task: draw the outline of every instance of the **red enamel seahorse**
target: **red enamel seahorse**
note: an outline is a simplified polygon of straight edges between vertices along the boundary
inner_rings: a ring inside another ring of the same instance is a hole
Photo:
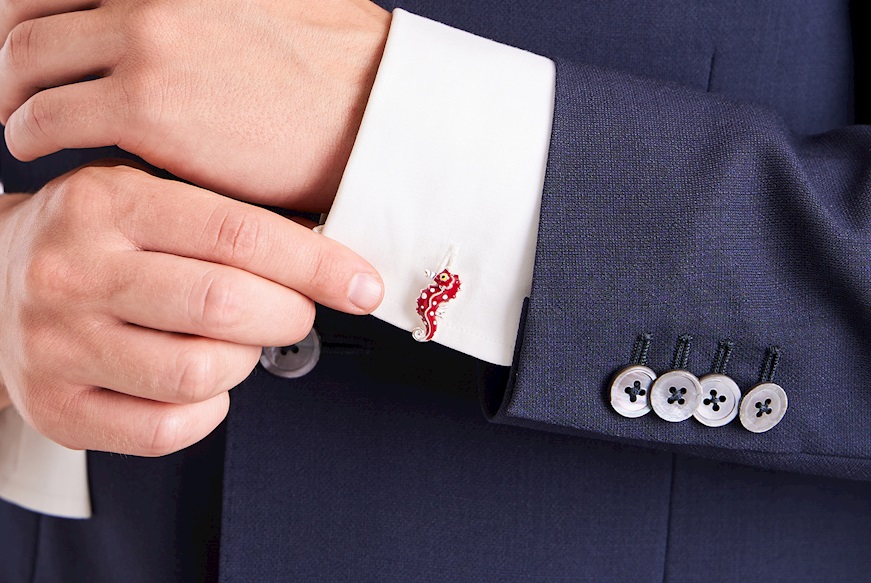
[[[414,339],[421,342],[430,341],[433,337],[437,328],[437,318],[443,314],[444,304],[455,298],[460,289],[461,284],[459,276],[445,269],[432,277],[435,283],[422,290],[418,298],[416,311],[423,321],[423,327],[414,328],[412,332]]]

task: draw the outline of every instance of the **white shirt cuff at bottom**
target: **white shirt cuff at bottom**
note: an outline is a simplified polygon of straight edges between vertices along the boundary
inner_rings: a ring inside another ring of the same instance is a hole
[[[447,304],[433,341],[497,365],[511,365],[523,300],[530,292],[541,197],[553,112],[555,66],[548,59],[467,33],[396,9],[393,17],[387,43],[357,139],[323,233],[358,252],[378,270],[385,282],[384,301],[373,315],[408,331],[422,324],[415,307],[422,290],[433,283],[424,272],[440,270],[448,261],[450,270],[463,282],[458,296]]]
[[[9,502],[39,513],[68,518],[87,518],[91,516],[87,471],[86,452],[70,450],[51,441],[28,426],[12,406],[0,411],[0,498]]]

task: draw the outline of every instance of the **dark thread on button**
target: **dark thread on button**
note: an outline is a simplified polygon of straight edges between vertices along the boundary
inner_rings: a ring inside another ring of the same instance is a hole
[[[282,347],[279,351],[282,356],[286,356],[289,352],[295,354],[299,353],[300,348],[296,345],[292,345],[290,346]]]
[[[776,370],[778,366],[780,358],[780,350],[779,346],[773,345],[767,348],[766,353],[765,360],[763,364],[760,376],[760,383],[768,383],[773,382]]]
[[[755,407],[760,410],[756,412],[756,417],[762,417],[763,414],[771,414],[773,410],[769,407],[772,401],[771,399],[766,399],[764,403],[760,402],[755,403]]]
[[[642,388],[640,381],[636,380],[631,387],[627,387],[623,390],[629,395],[630,402],[637,402],[638,396],[642,396],[646,395],[646,390]]]
[[[691,344],[692,336],[685,334],[679,337],[675,347],[672,363],[672,370],[676,370],[678,369],[685,370],[687,367]]]
[[[373,339],[358,336],[331,334],[330,335],[322,334],[321,339],[321,346],[323,351],[335,354],[350,355],[357,355],[371,353],[376,347],[376,343]]]
[[[652,338],[652,334],[648,333],[638,335],[633,348],[630,364],[643,365],[647,365],[648,354]]]
[[[717,390],[712,389],[710,392],[710,397],[703,400],[703,405],[708,405],[712,407],[713,411],[719,411],[720,408],[719,403],[724,403],[727,399],[725,396],[721,395],[718,396]]]
[[[712,373],[719,374],[725,374],[725,370],[734,348],[734,342],[727,339],[719,340],[717,353],[715,357],[712,369]]]
[[[686,401],[683,397],[687,392],[687,388],[681,388],[679,389],[673,386],[669,388],[670,395],[667,400],[669,404],[673,404],[676,402],[680,405],[684,405]]]

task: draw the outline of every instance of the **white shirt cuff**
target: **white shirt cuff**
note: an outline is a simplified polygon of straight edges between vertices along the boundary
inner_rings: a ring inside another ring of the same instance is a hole
[[[551,60],[467,33],[397,9],[394,13],[387,43],[357,139],[323,232],[368,259],[386,282],[384,299],[374,316],[409,331],[423,323],[415,308],[423,289],[433,284],[424,271],[437,272],[446,267],[463,282],[456,298],[447,302],[433,341],[497,365],[511,365],[523,300],[530,292],[541,197],[553,114],[555,67]]]
[[[68,518],[87,518],[91,516],[91,510],[87,472],[86,452],[68,449],[53,442],[29,427],[12,406],[0,411],[0,498],[33,511],[45,514]]]

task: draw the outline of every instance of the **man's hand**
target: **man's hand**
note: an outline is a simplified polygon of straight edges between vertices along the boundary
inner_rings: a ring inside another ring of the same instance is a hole
[[[91,166],[64,175],[33,196],[7,195],[0,202],[0,369],[12,402],[32,427],[65,446],[143,455],[160,455],[179,450],[203,438],[226,416],[229,390],[244,379],[259,360],[260,346],[288,345],[299,341],[309,332],[314,316],[313,300],[356,315],[368,312],[381,301],[380,280],[372,267],[345,247],[273,213],[188,185],[162,180],[130,167]]]
[[[6,142],[12,154],[25,162],[61,149],[116,145],[201,186],[247,201],[303,210],[329,210],[356,135],[389,29],[389,14],[368,0],[27,0],[0,0],[0,35],[9,34],[0,54],[0,118],[6,126]]]

